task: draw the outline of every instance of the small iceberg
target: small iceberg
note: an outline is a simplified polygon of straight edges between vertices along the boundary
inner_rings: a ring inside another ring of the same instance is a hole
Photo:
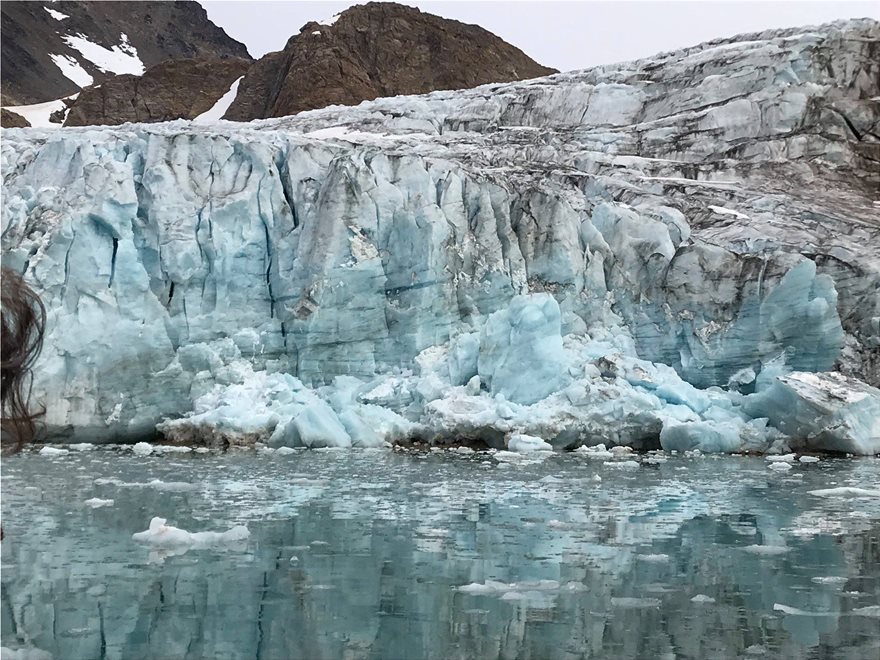
[[[59,448],[55,447],[45,446],[40,449],[39,454],[43,456],[58,456],[67,455],[70,451],[67,449]]]
[[[249,538],[250,534],[248,528],[240,525],[223,532],[200,532],[192,533],[166,524],[166,519],[155,517],[151,520],[148,530],[133,534],[133,540],[157,548],[206,548],[241,544]]]
[[[111,506],[115,503],[113,499],[103,499],[98,497],[85,500],[84,504],[89,507],[93,508],[99,508],[107,506]]]

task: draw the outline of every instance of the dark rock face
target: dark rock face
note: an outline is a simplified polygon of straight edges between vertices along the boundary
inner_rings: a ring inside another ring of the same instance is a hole
[[[23,117],[4,108],[5,109],[0,110],[0,125],[4,128],[18,128],[29,127],[30,123]]]
[[[102,85],[85,88],[80,94],[68,115],[65,126],[100,125],[116,125],[128,122],[155,122],[179,119],[192,119],[210,109],[229,89],[232,83],[247,71],[252,61],[243,59],[206,59],[192,58],[166,61],[148,69],[142,76],[120,75],[106,81]]]
[[[111,50],[121,44],[121,34],[125,34],[144,66],[148,68],[165,60],[175,58],[249,58],[246,47],[228,36],[224,31],[209,20],[205,11],[197,2],[188,1],[166,2],[150,1],[138,2],[90,2],[62,0],[54,3],[34,2],[2,2],[2,105],[23,105],[53,100],[76,93],[81,86],[64,76],[49,55],[59,55],[72,58],[98,83],[115,75],[112,71],[104,71],[63,40],[65,36],[82,34],[91,42]],[[67,17],[59,20],[59,14]]]
[[[267,55],[254,64],[239,86],[238,95],[224,118],[239,121],[282,116],[335,104],[352,105],[378,97],[422,93],[438,90],[468,88],[492,82],[506,82],[548,75],[556,71],[538,64],[522,52],[481,27],[446,19],[393,3],[369,3],[347,9],[331,26],[310,22],[289,40],[284,50]]]

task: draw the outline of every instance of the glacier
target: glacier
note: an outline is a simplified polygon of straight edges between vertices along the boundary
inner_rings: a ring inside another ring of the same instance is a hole
[[[647,59],[513,83],[384,99],[243,124],[224,121],[3,131],[2,265],[22,273],[47,303],[49,329],[33,385],[51,438],[65,442],[139,442],[157,437],[192,444],[286,447],[378,447],[417,440],[431,443],[482,442],[499,449],[543,441],[557,450],[596,445],[720,452],[829,451],[880,454],[880,23],[865,19],[723,39]]]

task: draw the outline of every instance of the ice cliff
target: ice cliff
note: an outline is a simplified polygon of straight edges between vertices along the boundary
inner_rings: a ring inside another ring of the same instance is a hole
[[[8,129],[3,134],[3,260],[40,290],[49,311],[49,331],[34,387],[55,437],[103,441],[145,439],[159,430],[171,439],[294,446],[377,445],[420,437],[436,443],[471,437],[502,447],[515,435],[537,436],[557,448],[599,444],[726,451],[800,449],[880,453],[880,116],[880,23],[866,19],[720,40],[645,60],[470,90],[388,99],[244,124],[196,125],[189,122],[64,130]]]

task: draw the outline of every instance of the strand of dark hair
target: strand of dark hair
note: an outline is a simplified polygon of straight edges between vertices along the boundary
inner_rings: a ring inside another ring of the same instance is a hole
[[[41,350],[46,320],[46,309],[39,297],[24,281],[20,275],[5,267],[0,270],[0,288],[2,300],[0,307],[0,332],[0,402],[2,406],[2,428],[0,434],[4,451],[16,451],[34,438],[37,430],[36,421],[46,412],[42,408],[35,411],[30,410],[30,399],[32,383],[32,368]]]

